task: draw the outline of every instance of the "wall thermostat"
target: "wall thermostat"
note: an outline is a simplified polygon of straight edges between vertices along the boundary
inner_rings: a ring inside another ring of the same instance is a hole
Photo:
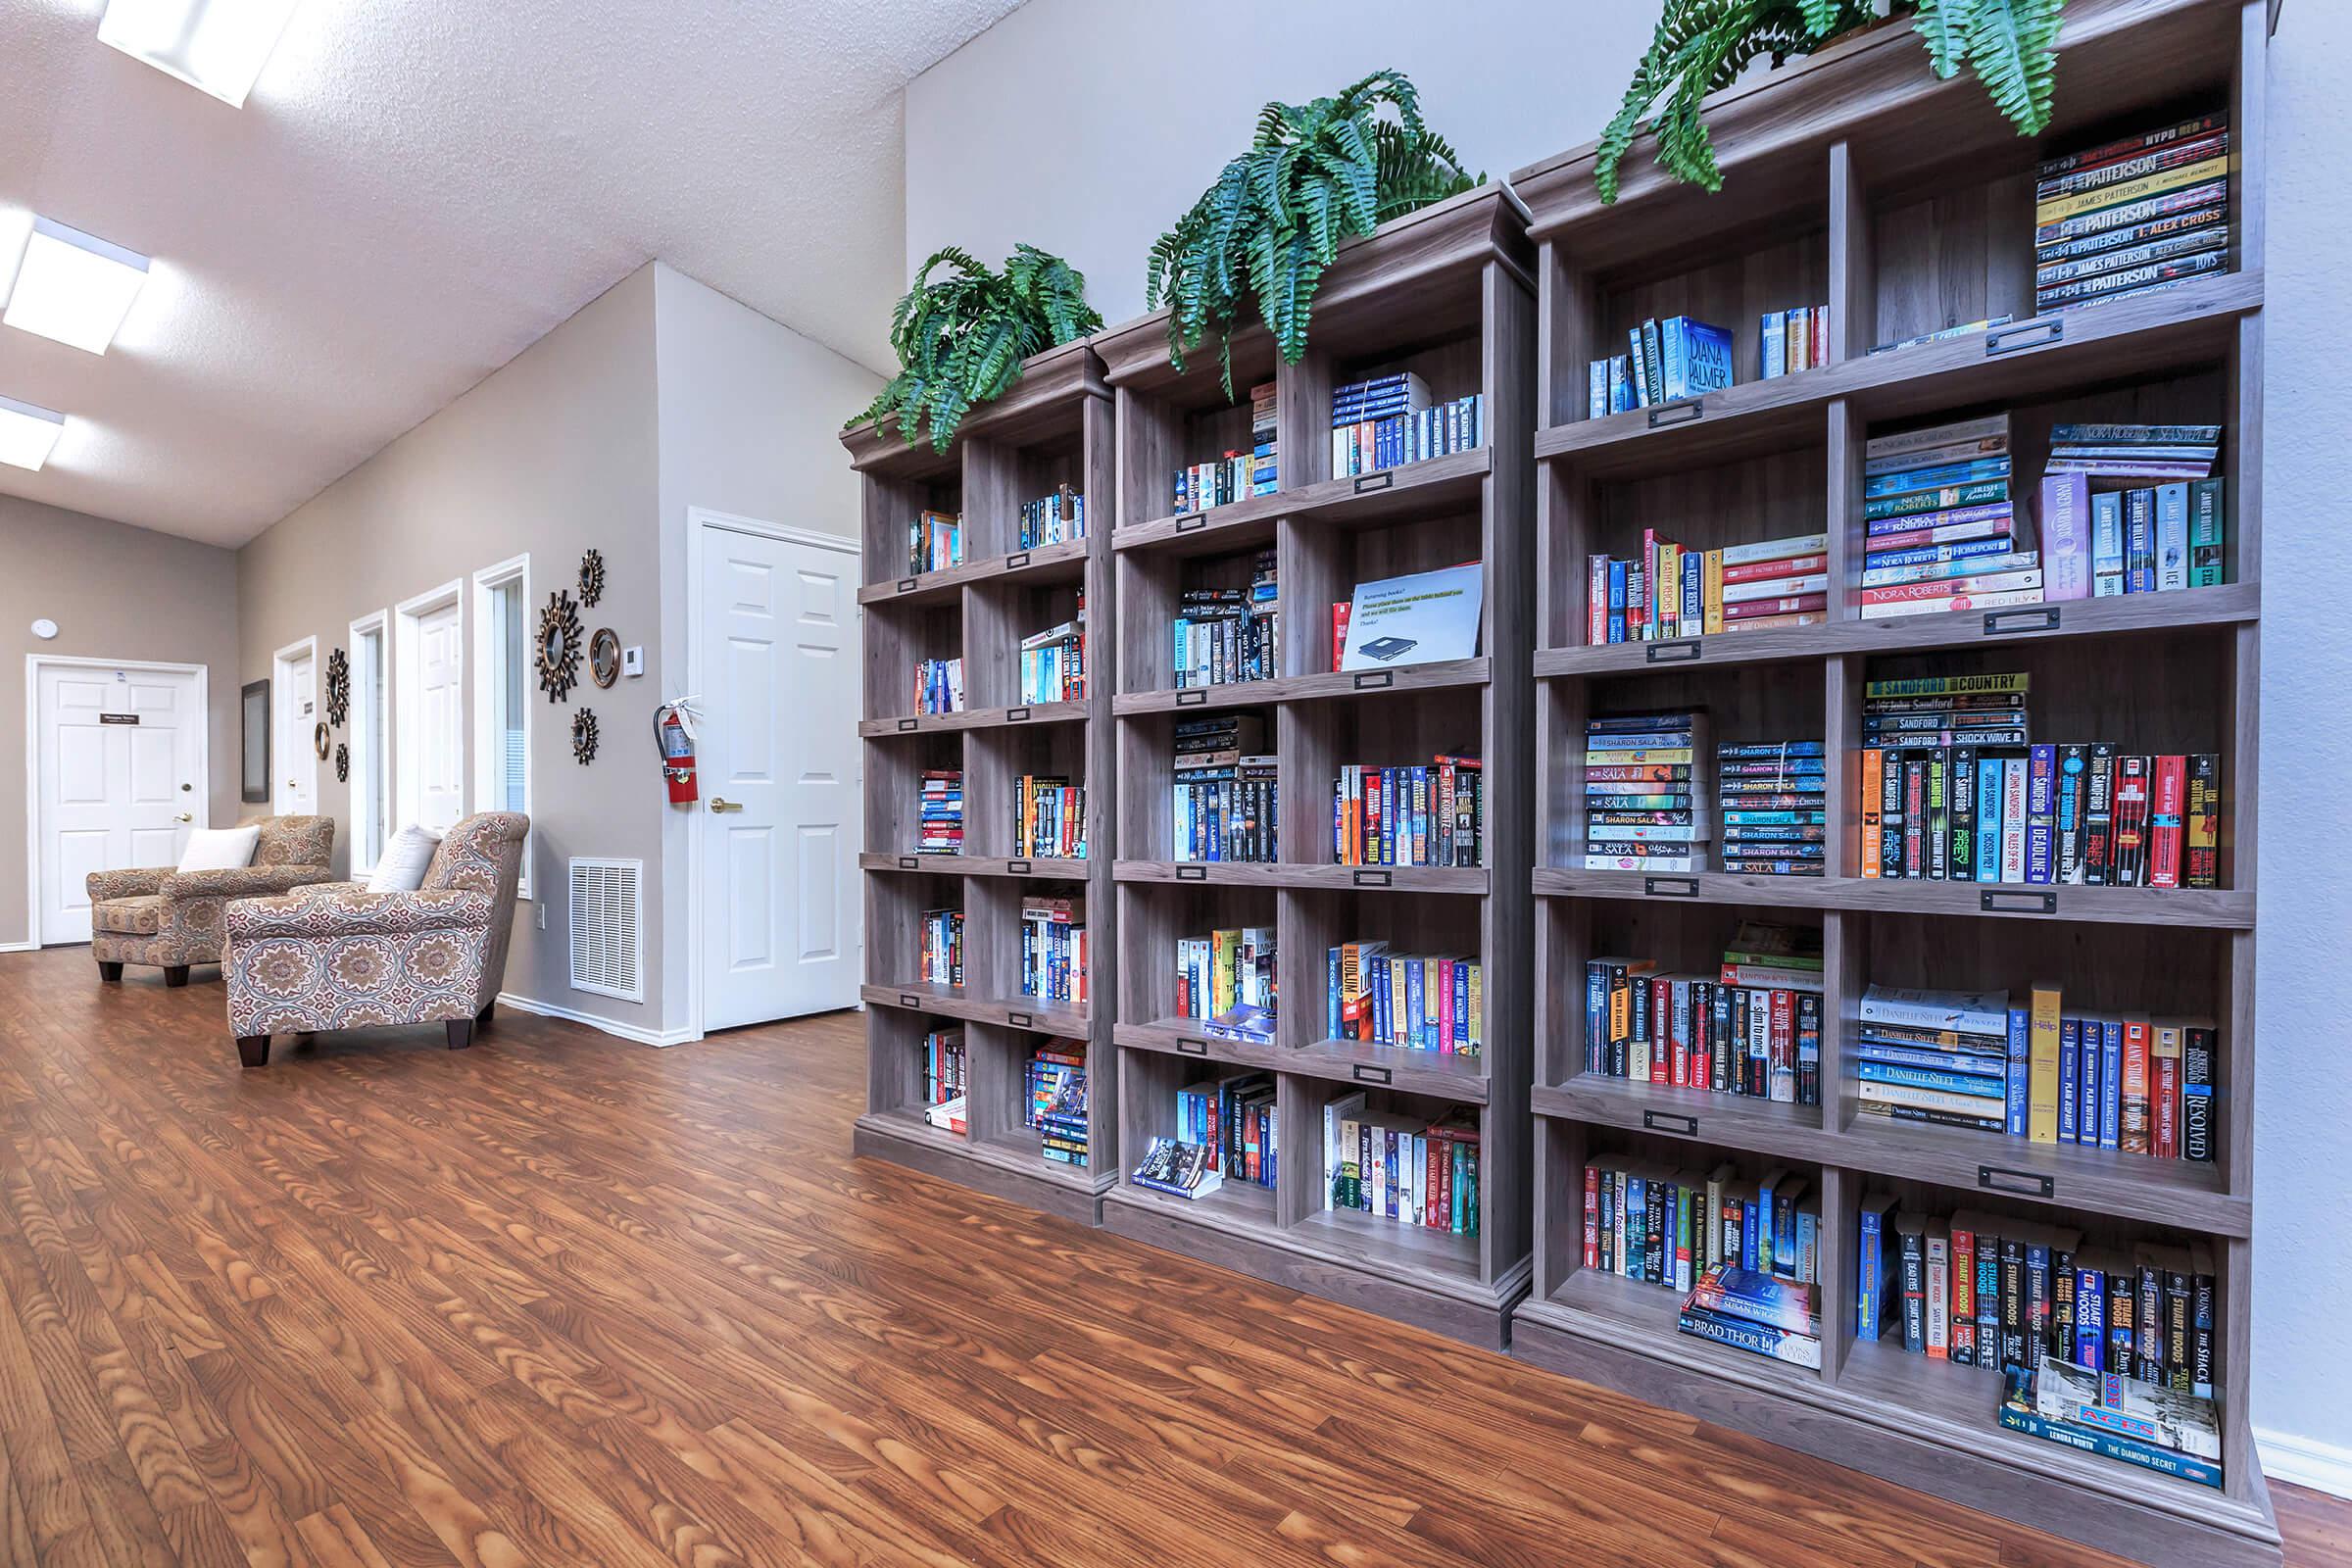
[[[59,626],[52,620],[44,617],[36,619],[31,623],[30,630],[35,637],[44,640],[53,640],[59,633]]]
[[[640,677],[645,673],[644,659],[644,651],[642,646],[631,646],[622,652],[622,673],[630,677]]]

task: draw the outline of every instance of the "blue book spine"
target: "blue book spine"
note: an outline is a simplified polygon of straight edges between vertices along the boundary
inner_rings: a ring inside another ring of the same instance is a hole
[[[2056,747],[2048,744],[2035,744],[2030,748],[2027,802],[2028,809],[2026,881],[2031,884],[2048,884],[2054,880],[2055,843]]]
[[[1327,1013],[1325,1039],[1336,1039],[1340,1037],[1342,1020],[1342,986],[1341,981],[1342,950],[1336,947],[1329,950],[1327,956]]]
[[[2068,1017],[2061,1020],[2059,1065],[2059,1122],[2057,1138],[2061,1144],[2079,1143],[2078,1102],[2081,1088],[2080,1054],[2081,1020]]]
[[[2103,1369],[2106,1335],[2105,1310],[2105,1275],[2096,1267],[2076,1270],[2074,1325],[2071,1360],[2094,1372]]]
[[[1424,1013],[1425,979],[1422,960],[1414,959],[1406,962],[1406,1026],[1405,1034],[1408,1045],[1418,1048],[1425,1046]]]
[[[1983,458],[1926,468],[1897,471],[1866,479],[1865,498],[1871,498],[1966,485],[2010,476],[2010,459],[2001,458]]]
[[[1720,327],[1685,318],[1680,318],[1684,340],[1685,396],[1697,396],[1731,387],[1735,383],[1734,341],[1732,333]]]
[[[1695,551],[1686,551],[1681,560],[1682,586],[1681,624],[1694,634],[1703,628],[1703,555]]]
[[[1663,398],[1669,402],[1688,396],[1685,339],[1686,318],[1669,318],[1660,323],[1661,352],[1664,370]]]
[[[1627,561],[1612,559],[1609,563],[1608,641],[1612,644],[1621,644],[1627,641],[1627,607],[1629,595],[1628,575],[1631,564]]]
[[[1866,1342],[1879,1339],[1878,1308],[1882,1271],[1881,1216],[1876,1209],[1866,1209],[1859,1215],[1858,1266],[1856,1315],[1856,1337]]]
[[[1608,977],[1605,964],[1588,964],[1588,987],[1585,1042],[1584,1046],[1585,1071],[1594,1073],[1605,1072],[1604,1057],[1608,1012]]]
[[[2008,1054],[2005,1106],[2007,1130],[2011,1137],[2027,1137],[2029,1077],[2030,1014],[2027,1007],[2013,1006],[2008,1009]]]
[[[1953,1094],[1977,1096],[1996,1100],[2006,1100],[2006,1075],[1990,1076],[1925,1069],[1871,1060],[1861,1060],[1856,1063],[1857,1076],[1862,1080]]]
[[[2078,1072],[2076,1141],[2083,1147],[2096,1147],[2099,1141],[2099,1089],[2103,1034],[2099,1019],[2081,1019]]]
[[[1642,1177],[1630,1176],[1627,1183],[1626,1215],[1627,1246],[1624,1271],[1629,1277],[1641,1279],[1645,1277],[1647,1252],[1644,1237],[1646,1209],[1646,1183]]]
[[[2002,822],[2002,794],[2003,762],[1997,759],[1980,759],[1978,765],[1978,798],[1975,827],[1976,853],[1976,881],[1996,883],[1999,879],[1999,851]]]
[[[1786,312],[1763,313],[1760,320],[1759,367],[1760,378],[1776,378],[1787,373],[1786,335]]]
[[[2098,1143],[2101,1149],[2120,1150],[2121,1079],[2123,1023],[2120,1019],[2102,1020]]]
[[[1742,1206],[1741,1261],[1743,1267],[1761,1271],[1765,1265],[1759,1260],[1759,1246],[1762,1241],[1760,1203],[1759,1200],[1746,1200]]]
[[[2006,1080],[2006,1059],[1899,1044],[1880,1042],[1865,1038],[1857,1041],[1850,1049],[1850,1054],[1859,1061],[1866,1061]]]
[[[2006,1428],[2215,1489],[2222,1487],[2221,1467],[2195,1457],[2112,1434],[2045,1420],[2034,1412],[2003,1401],[1997,1419]]]

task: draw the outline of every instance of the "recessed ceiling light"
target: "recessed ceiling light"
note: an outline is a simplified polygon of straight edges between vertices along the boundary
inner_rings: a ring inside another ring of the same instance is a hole
[[[65,415],[0,396],[0,463],[37,471],[42,467],[55,446],[65,424]]]
[[[242,106],[282,32],[297,0],[109,0],[99,32],[100,40],[237,108]]]
[[[63,224],[37,217],[2,322],[96,354],[105,353],[147,276],[149,259]]]

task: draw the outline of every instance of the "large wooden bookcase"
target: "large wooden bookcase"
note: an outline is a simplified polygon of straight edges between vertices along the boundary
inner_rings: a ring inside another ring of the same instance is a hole
[[[1532,557],[1535,290],[1517,204],[1493,185],[1400,219],[1347,246],[1315,297],[1310,348],[1299,365],[1281,364],[1262,328],[1232,344],[1234,402],[1222,390],[1215,345],[1203,345],[1181,374],[1170,366],[1164,314],[1110,330],[1096,339],[1116,396],[1119,449],[1114,557],[1124,637],[1117,653],[1120,985],[1116,1002],[1122,1180],[1108,1195],[1104,1223],[1126,1235],[1490,1346],[1499,1346],[1529,1271],[1528,1141],[1531,752]],[[1461,1236],[1325,1207],[1324,1106],[1360,1089],[1371,1108],[1434,1117],[1466,1106],[1482,1130],[1481,1233]],[[1341,765],[1424,763],[1441,751],[1483,757],[1489,820],[1483,868],[1359,868],[1335,863],[1331,800]],[[1476,1057],[1327,1040],[1325,952],[1341,942],[1387,938],[1400,951],[1477,953],[1485,960],[1488,1048]],[[1278,757],[1278,863],[1177,863],[1172,857],[1173,726],[1190,714],[1254,711]],[[1486,563],[1481,653],[1472,659],[1364,673],[1333,671],[1330,607],[1363,581],[1475,560]],[[1152,1137],[1172,1134],[1182,1086],[1245,1069],[1276,1075],[1280,1152],[1274,1187],[1234,1182],[1199,1200],[1167,1198],[1124,1179]],[[1483,392],[1490,439],[1479,449],[1360,477],[1331,477],[1330,419],[1334,387],[1396,369],[1420,373],[1438,402]],[[1264,681],[1175,690],[1170,620],[1185,588],[1246,584],[1255,554],[1275,551],[1281,618],[1279,674]],[[1270,1046],[1221,1041],[1175,1017],[1176,940],[1237,925],[1275,928],[1279,955],[1279,1036]],[[1278,387],[1280,490],[1200,513],[1171,515],[1174,469],[1250,446],[1250,387],[1270,380]]]
[[[863,999],[870,1014],[868,1107],[856,1124],[855,1149],[1076,1219],[1099,1223],[1102,1196],[1114,1178],[1117,1088],[1108,1040],[1116,945],[1109,873],[1115,834],[1108,654],[1116,639],[1109,570],[1113,452],[1111,398],[1093,351],[1079,342],[1032,358],[1005,396],[966,416],[948,453],[903,440],[895,424],[860,424],[843,434],[862,485],[865,839],[859,860],[866,877]],[[1090,1162],[1084,1169],[1047,1159],[1022,1116],[1025,1063],[1038,1044],[1058,1035],[1089,1043]],[[1084,898],[1091,950],[1089,1006],[1054,1004],[1020,994],[1021,905],[1026,894]],[[1015,789],[1023,774],[1065,776],[1086,785],[1086,858],[1032,858],[1015,854]],[[1075,613],[1083,592],[1089,694],[1083,702],[1026,706],[1019,701],[1018,642]],[[925,1124],[920,1103],[921,1047],[927,1030],[960,1025],[967,1048],[967,1131],[962,1137]],[[964,781],[964,854],[916,855],[918,796],[925,769],[960,768]],[[1084,539],[1021,550],[1020,508],[1067,483],[1086,497],[1090,529]],[[942,907],[963,911],[964,985],[916,984],[923,911]],[[907,525],[924,510],[961,514],[968,536],[963,564],[908,575]],[[922,659],[963,659],[966,708],[957,713],[916,713],[914,668]]]
[[[1907,24],[1885,24],[1711,103],[1708,113],[1727,179],[1720,195],[1665,183],[1638,147],[1615,206],[1594,195],[1591,147],[1516,173],[1540,249],[1535,1014],[1535,1280],[1513,1319],[1516,1355],[2156,1564],[2277,1562],[2278,1540],[2248,1428],[2259,625],[2266,5],[2256,0],[2070,0],[2061,41],[2056,122],[2038,142],[2016,138],[1974,80],[1936,81]],[[1855,1338],[1857,1201],[1867,1189],[1936,1215],[1962,1206],[2079,1228],[2089,1241],[2194,1240],[2217,1257],[2227,1491],[2218,1493],[2001,1430],[1995,1375]],[[2230,528],[2225,587],[1870,622],[1858,611],[1863,443],[1874,432],[2003,409],[2013,412],[2019,493],[2032,495],[2054,420],[2222,423]],[[2076,887],[1994,893],[1971,883],[1866,879],[1858,875],[1860,695],[1871,677],[2028,670],[2037,740],[2110,739],[2126,750],[2220,753],[2225,767],[2220,890],[2205,893]],[[2069,1004],[2211,1015],[2221,1026],[2219,1157],[2207,1164],[2032,1143],[1860,1115],[1844,1046],[1868,983],[2023,990],[2047,975],[2063,982]],[[1825,1366],[1816,1374],[1678,1334],[1675,1293],[1581,1267],[1582,1169],[1598,1153],[1796,1168],[1821,1196]],[[1581,870],[1580,767],[1589,714],[1691,705],[1710,709],[1718,742],[1823,738],[1831,763],[1827,877],[1666,876]],[[1828,986],[1819,1108],[1625,1082],[1583,1071],[1585,962],[1599,953],[1655,956],[1663,969],[1712,968],[1735,925],[1748,915],[1822,927]],[[2230,113],[2234,269],[2165,292],[2043,318],[2034,316],[2032,230],[2035,160],[2209,108]],[[1645,525],[1698,549],[1827,529],[1832,611],[1825,624],[1659,643],[1587,646],[1587,554],[1636,555]],[[1683,312],[1737,328],[1740,384],[1694,402],[1589,418],[1587,362],[1623,349],[1628,325]],[[1759,313],[1822,301],[1834,309],[1829,365],[1768,381],[1754,378]],[[2007,313],[2013,324],[1874,355],[1875,346]]]

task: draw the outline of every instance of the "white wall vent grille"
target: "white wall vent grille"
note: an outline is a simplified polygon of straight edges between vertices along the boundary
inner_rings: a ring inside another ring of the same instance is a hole
[[[574,989],[637,1003],[643,1003],[641,897],[643,862],[637,859],[572,858],[569,862],[570,983]]]

